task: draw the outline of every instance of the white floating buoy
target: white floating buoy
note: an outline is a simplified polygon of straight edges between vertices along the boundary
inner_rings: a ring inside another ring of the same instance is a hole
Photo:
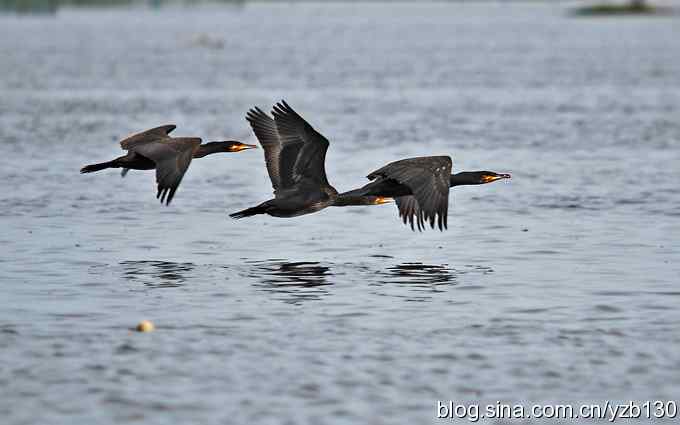
[[[155,326],[154,325],[151,321],[147,320],[143,320],[137,325],[136,330],[136,331],[141,332],[151,332],[155,330]]]

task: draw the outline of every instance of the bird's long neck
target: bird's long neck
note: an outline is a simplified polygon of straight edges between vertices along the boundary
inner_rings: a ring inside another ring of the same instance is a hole
[[[347,195],[341,194],[334,200],[333,206],[347,206],[364,205],[368,205],[372,204],[370,197],[363,196],[359,195]]]
[[[476,173],[470,172],[459,172],[461,173],[452,174],[450,177],[450,187],[466,185],[476,185],[480,183],[478,177]]]
[[[224,152],[227,146],[226,142],[206,142],[208,143],[201,144],[198,148],[194,153],[193,158],[200,158],[212,154],[220,152]]]

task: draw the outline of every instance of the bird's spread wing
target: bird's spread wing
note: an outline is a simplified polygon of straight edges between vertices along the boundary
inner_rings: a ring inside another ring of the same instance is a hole
[[[412,200],[407,197],[397,198],[397,205],[399,209],[399,213],[406,224],[407,220],[413,228],[414,220],[418,225],[420,231],[427,220],[434,229],[436,221],[438,229],[442,230],[447,227],[448,202],[450,178],[452,165],[451,158],[447,156],[433,156],[407,159],[393,162],[370,174],[368,178],[372,180],[380,177],[393,180],[410,188],[412,193]]]
[[[301,140],[295,142],[290,140],[285,143],[282,143],[281,151],[279,157],[279,166],[281,181],[281,188],[287,188],[293,186],[296,181],[294,177],[295,175],[294,171],[296,162],[304,144]]]
[[[136,153],[154,161],[156,164],[156,177],[158,189],[157,198],[169,205],[182,179],[192,160],[194,151],[201,143],[201,138],[167,138],[149,143],[145,143],[136,145],[132,149]]]
[[[280,137],[274,120],[260,109],[256,107],[247,112],[246,117],[263,149],[265,154],[265,160],[269,176],[275,193],[293,185],[293,170],[298,154],[304,143],[301,139],[287,139],[283,142]]]
[[[129,150],[138,145],[154,141],[160,139],[168,138],[170,133],[177,127],[173,124],[169,124],[150,129],[130,136],[120,142],[121,147],[125,150]]]
[[[308,178],[320,184],[328,185],[325,170],[325,158],[329,143],[325,137],[316,131],[283,100],[275,105],[272,111],[277,129],[282,145],[294,144],[302,146],[297,154],[292,171],[292,181],[296,182],[303,178]],[[287,155],[286,158],[281,158],[281,163],[292,160],[291,156]]]
[[[412,195],[395,197],[395,202],[398,208],[400,217],[404,224],[409,224],[412,230],[415,230],[415,224],[421,232],[425,227],[425,220],[417,200]]]
[[[281,142],[273,119],[259,108],[255,107],[248,111],[246,118],[250,125],[264,151],[266,166],[273,188],[275,192],[282,187],[281,180],[281,173],[280,160],[282,148]]]

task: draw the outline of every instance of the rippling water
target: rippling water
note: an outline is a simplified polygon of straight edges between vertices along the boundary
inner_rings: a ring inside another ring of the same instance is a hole
[[[90,11],[67,9],[54,17],[0,16],[0,176],[4,189],[0,195],[0,282],[0,413],[6,423],[434,423],[436,400],[534,403],[674,398],[680,389],[680,287],[680,188],[680,23],[677,18],[572,19],[561,5],[486,4],[253,5],[237,8]],[[117,139],[132,132],[168,122],[178,123],[177,134],[254,141],[243,115],[251,105],[267,107],[284,97],[331,141],[326,170],[339,191],[364,184],[364,175],[390,161],[415,155],[452,154],[456,170],[487,169],[514,174],[511,182],[459,188],[452,193],[448,232],[413,233],[399,222],[394,205],[334,209],[294,219],[255,218],[234,222],[226,214],[269,198],[271,191],[260,151],[209,157],[193,163],[170,209],[158,205],[150,172],[132,172],[123,180],[115,170],[79,176],[81,165],[118,156]],[[158,331],[141,335],[130,330],[142,319],[152,319]]]

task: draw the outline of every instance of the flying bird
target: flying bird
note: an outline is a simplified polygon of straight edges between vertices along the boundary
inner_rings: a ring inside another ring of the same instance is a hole
[[[352,197],[373,196],[394,198],[399,211],[399,216],[405,224],[409,224],[414,231],[416,225],[419,231],[424,230],[428,221],[433,230],[436,226],[441,230],[447,228],[447,223],[449,188],[464,185],[476,185],[490,183],[498,180],[511,178],[511,174],[503,174],[490,171],[484,171],[462,172],[451,175],[452,161],[449,156],[430,156],[405,159],[390,163],[368,175],[367,178],[372,181],[361,188],[342,193],[337,198],[341,203],[343,198]]]
[[[107,162],[85,165],[79,172],[84,173],[90,173],[109,168],[123,168],[122,176],[130,169],[141,170],[156,169],[157,195],[161,202],[169,205],[173,198],[183,177],[193,158],[201,158],[207,155],[222,152],[236,152],[257,147],[236,141],[219,141],[203,143],[200,138],[190,137],[180,137],[176,138],[169,135],[177,126],[171,124],[158,127],[135,134],[119,142],[122,148],[127,154]]]
[[[274,198],[253,207],[230,214],[231,218],[238,219],[264,213],[276,217],[294,217],[316,212],[335,204],[338,192],[328,181],[325,169],[325,158],[330,142],[318,132],[283,100],[273,107],[272,114],[273,118],[256,107],[249,110],[246,117],[264,151],[266,167],[274,190]],[[385,203],[384,196],[344,198],[344,205],[364,205]]]

